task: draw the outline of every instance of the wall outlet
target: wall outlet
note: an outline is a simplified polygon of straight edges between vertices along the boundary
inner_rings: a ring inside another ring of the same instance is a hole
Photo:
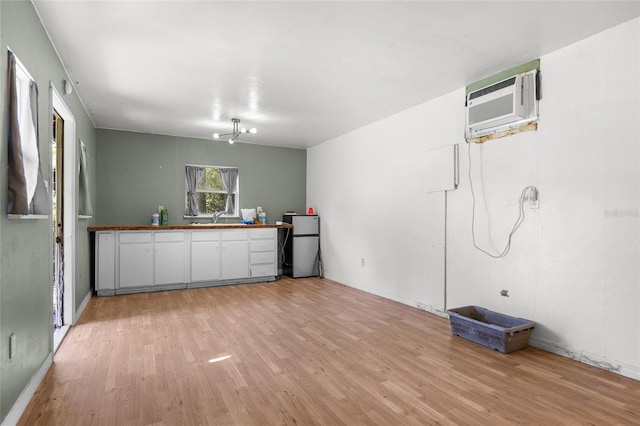
[[[365,265],[365,258],[361,258],[361,262],[359,263],[361,263],[361,267],[364,267]]]
[[[14,332],[10,335],[9,348],[9,359],[11,360],[16,357],[17,351],[17,338]]]

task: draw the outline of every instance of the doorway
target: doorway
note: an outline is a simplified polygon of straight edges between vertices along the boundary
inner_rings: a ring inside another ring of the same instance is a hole
[[[52,285],[53,303],[53,319],[54,335],[58,333],[65,323],[64,318],[64,246],[63,242],[64,228],[63,224],[64,212],[64,121],[58,112],[54,108],[52,119],[52,162],[51,166],[52,172],[52,217],[53,265],[52,269],[53,275]]]
[[[76,167],[76,125],[74,117],[55,87],[50,85],[52,103],[50,113],[52,120],[51,131],[51,139],[55,146],[55,153],[52,145],[51,175],[52,209],[51,249],[53,264],[51,280],[52,286],[52,348],[55,353],[71,325],[75,323],[75,233],[77,213],[74,195],[76,187],[77,177],[74,171]]]

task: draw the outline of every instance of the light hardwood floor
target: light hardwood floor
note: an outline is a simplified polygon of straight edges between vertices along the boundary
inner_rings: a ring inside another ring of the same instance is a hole
[[[55,362],[20,420],[20,425],[245,425],[292,424],[357,425],[458,424],[479,425],[526,424],[554,425],[591,424],[640,424],[640,382],[532,348],[505,355],[451,335],[448,320],[323,279],[285,279],[272,283],[108,297],[93,298],[78,324],[72,328],[55,357]]]

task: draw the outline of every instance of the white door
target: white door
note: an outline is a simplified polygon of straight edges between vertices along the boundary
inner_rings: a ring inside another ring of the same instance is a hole
[[[180,283],[185,283],[184,242],[155,242],[154,276],[156,285]]]
[[[153,282],[153,256],[151,243],[133,243],[131,244],[121,244],[119,247],[119,288],[136,287],[150,286]]]
[[[249,277],[249,258],[248,241],[224,241],[222,244],[221,258],[222,268],[222,280],[244,278]]]
[[[191,243],[191,282],[206,281],[215,281],[220,279],[220,253],[219,249],[220,243],[217,241],[197,241]]]

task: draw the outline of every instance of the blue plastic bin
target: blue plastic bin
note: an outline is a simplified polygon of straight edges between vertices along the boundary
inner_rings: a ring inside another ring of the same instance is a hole
[[[528,347],[529,337],[534,328],[535,324],[528,320],[500,314],[478,306],[467,306],[448,310],[452,332],[453,334],[503,353],[508,353]]]

